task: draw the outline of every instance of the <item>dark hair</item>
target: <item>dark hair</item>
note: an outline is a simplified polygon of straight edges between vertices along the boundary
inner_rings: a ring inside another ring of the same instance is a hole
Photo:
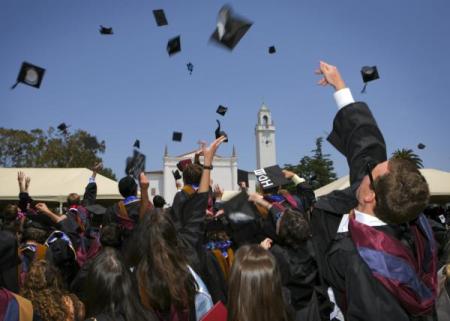
[[[400,159],[390,159],[388,165],[388,173],[377,178],[374,182],[374,189],[377,199],[376,205],[374,211],[377,217],[383,221],[390,224],[402,224],[410,221],[416,219],[419,214],[424,210],[429,200],[429,190],[427,182],[418,169],[411,161]]]
[[[128,321],[135,320],[153,320],[155,319],[150,311],[145,311],[139,303],[139,299],[137,295],[137,291],[134,287],[131,274],[129,270],[125,265],[119,253],[114,248],[104,248],[93,260],[89,268],[87,277],[85,282],[86,304],[86,317],[94,317],[100,314],[106,315],[110,317],[114,320],[123,318]]]
[[[80,195],[76,193],[70,193],[67,198],[67,204],[69,207],[73,205],[79,205],[80,203]]]
[[[163,208],[166,203],[165,199],[161,196],[160,195],[156,195],[153,199],[153,204],[155,208]]]
[[[161,210],[159,211],[153,211],[142,224],[142,229],[140,232],[140,237],[144,255],[138,266],[137,275],[141,300],[145,307],[153,309],[160,312],[166,312],[170,311],[172,307],[179,313],[187,312],[194,304],[196,285],[195,281],[188,268],[187,261],[180,249],[177,238],[177,233],[174,225],[168,215],[163,215]]]
[[[14,233],[18,232],[20,228],[20,222],[17,220],[18,208],[16,205],[8,204],[3,211],[0,216],[0,230],[6,230],[11,232]]]
[[[290,320],[282,295],[281,280],[276,261],[272,254],[258,245],[243,245],[236,253],[229,280],[228,303],[228,321],[283,321]]]
[[[103,226],[100,232],[100,242],[103,247],[109,247],[120,248],[122,241],[121,234],[121,230],[118,224],[112,223],[107,225]]]
[[[199,164],[190,164],[186,166],[186,167],[183,171],[183,180],[184,184],[192,185],[193,184],[197,185],[201,182],[200,181],[202,174],[203,169],[202,168]]]
[[[279,231],[278,235],[280,243],[289,247],[295,249],[299,248],[303,243],[311,237],[311,230],[308,221],[304,218],[302,213],[291,209],[287,209],[283,214],[280,219],[279,226]]]
[[[23,242],[30,241],[34,241],[41,244],[44,244],[48,236],[48,232],[42,229],[37,228],[33,227],[27,227],[23,229],[22,237],[21,241]]]
[[[136,196],[137,194],[137,185],[133,177],[130,176],[126,176],[119,181],[118,185],[120,194],[125,198],[131,196]]]

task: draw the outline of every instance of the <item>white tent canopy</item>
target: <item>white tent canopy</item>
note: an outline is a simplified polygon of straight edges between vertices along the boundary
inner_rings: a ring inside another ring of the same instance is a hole
[[[0,200],[17,200],[19,192],[17,177],[18,171],[22,171],[31,178],[29,193],[32,198],[37,201],[54,202],[64,203],[69,193],[77,193],[82,196],[91,175],[92,171],[85,168],[0,168]],[[121,195],[119,194],[117,182],[104,176],[97,174],[96,178],[97,186],[97,199],[102,200],[122,199]]]
[[[420,169],[420,171],[427,181],[432,199],[439,201],[439,200],[446,201],[450,200],[450,172],[443,171],[429,168],[430,169]],[[350,186],[349,179],[349,175],[342,177],[333,182],[318,189],[315,192],[316,198],[327,194],[335,190],[342,190]]]

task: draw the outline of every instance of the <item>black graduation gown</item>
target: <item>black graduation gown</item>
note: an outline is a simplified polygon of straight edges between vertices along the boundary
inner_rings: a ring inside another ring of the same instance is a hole
[[[402,321],[427,319],[426,317],[416,318],[410,315],[402,307],[397,299],[378,281],[374,278],[368,267],[358,254],[354,244],[347,233],[336,233],[343,214],[347,213],[358,204],[354,194],[365,174],[366,163],[370,161],[376,164],[386,160],[386,151],[384,139],[369,109],[365,103],[353,103],[341,109],[334,118],[333,130],[328,139],[347,159],[350,170],[350,187],[343,191],[337,191],[319,199],[312,214],[313,241],[321,274],[325,285],[332,286],[338,304],[346,317],[348,321],[357,320],[391,320]],[[389,226],[379,228],[388,233]]]

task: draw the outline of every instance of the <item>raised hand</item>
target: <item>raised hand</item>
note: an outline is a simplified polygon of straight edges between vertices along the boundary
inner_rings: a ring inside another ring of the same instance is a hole
[[[149,181],[147,176],[142,171],[141,175],[140,173],[139,182],[141,190],[146,189],[144,190],[148,190],[149,186]]]
[[[49,212],[50,212],[50,211],[46,204],[44,203],[39,203],[35,205],[35,209],[36,208],[38,212],[45,213],[45,214]]]
[[[103,163],[101,162],[97,163],[96,163],[92,169],[93,173],[92,172],[92,177],[94,177],[95,179],[96,174],[103,169]]]
[[[260,246],[267,250],[269,250],[271,248],[273,241],[269,238],[267,238],[263,240],[260,244]]]
[[[290,179],[294,176],[297,175],[293,172],[288,170],[283,169],[285,170],[282,170],[283,173],[286,179]]]
[[[346,86],[338,70],[335,66],[325,63],[327,62],[320,61],[319,67],[316,71],[315,73],[319,75],[323,75],[323,78],[318,81],[318,84],[322,86],[331,85],[337,91],[341,89],[346,88]]]
[[[202,153],[204,157],[204,165],[209,166],[211,165],[216,152],[221,143],[225,141],[228,138],[225,136],[221,136],[212,142],[209,147],[203,146],[202,147]]]

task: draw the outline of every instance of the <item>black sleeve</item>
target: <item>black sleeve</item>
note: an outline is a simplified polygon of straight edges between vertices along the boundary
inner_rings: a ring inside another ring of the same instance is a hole
[[[20,192],[19,195],[19,203],[18,205],[20,209],[24,212],[28,211],[27,210],[27,205],[29,204],[33,201],[31,197],[30,197],[28,193],[24,192]]]
[[[95,182],[91,182],[90,184],[89,182],[85,188],[85,192],[83,198],[82,205],[84,206],[91,205],[95,204],[96,200],[97,192],[97,185]]]
[[[346,157],[350,170],[350,180],[354,192],[365,174],[366,165],[369,161],[375,164],[385,161],[387,159],[385,142],[382,134],[371,112],[366,104],[362,102],[356,102],[348,105],[340,110],[335,117],[333,124],[333,130],[327,140],[341,153]]]

